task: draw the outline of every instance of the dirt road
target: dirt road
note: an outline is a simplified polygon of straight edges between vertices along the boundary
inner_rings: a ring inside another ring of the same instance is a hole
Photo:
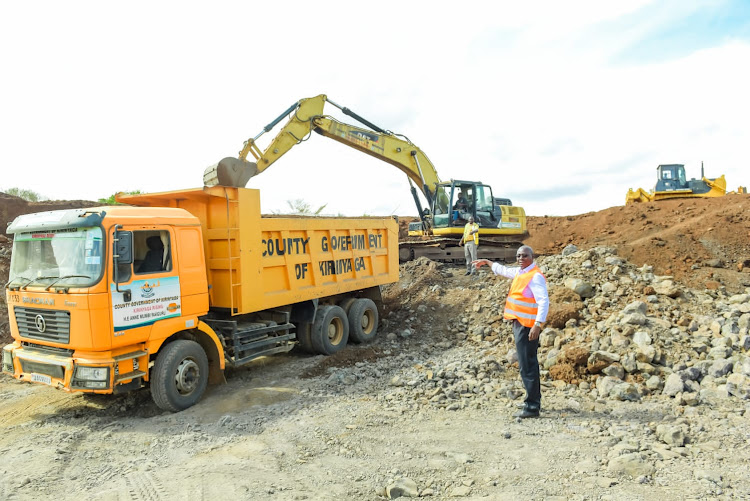
[[[503,284],[463,277],[459,268],[441,267],[444,290],[435,292],[434,271],[413,272],[391,293],[404,307],[391,310],[378,341],[370,346],[351,347],[332,358],[292,353],[260,360],[247,369],[230,374],[226,385],[212,387],[199,405],[177,414],[162,413],[145,392],[92,402],[45,387],[20,384],[4,376],[0,379],[1,499],[174,499],[365,500],[412,495],[440,499],[695,499],[740,498],[750,495],[746,466],[750,460],[750,432],[746,399],[722,398],[691,406],[657,393],[632,402],[598,397],[587,384],[574,385],[545,378],[543,418],[521,422],[512,418],[522,394],[515,365],[508,359],[509,335],[477,340],[455,324],[457,319],[475,313],[471,299],[482,293],[491,298]],[[685,442],[659,438],[658,425],[673,427],[672,434],[685,433]],[[424,293],[436,295],[434,303],[420,298]]]
[[[511,417],[523,397],[508,328],[497,317],[508,283],[486,276],[464,277],[461,268],[420,262],[403,265],[400,282],[386,292],[388,316],[374,345],[350,347],[331,358],[290,353],[260,360],[244,370],[229,374],[225,385],[211,387],[199,405],[177,414],[162,413],[146,391],[96,401],[0,376],[0,499],[105,499],[110,500],[163,499],[373,500],[406,496],[436,499],[747,499],[750,495],[750,362],[748,358],[750,223],[747,214],[748,195],[613,208],[596,213],[560,218],[530,217],[530,245],[550,258],[540,260],[554,290],[558,324],[544,333],[543,417],[521,422]],[[7,276],[11,242],[0,235],[0,276]],[[569,346],[584,354],[581,366],[570,363]],[[0,314],[0,337],[8,338],[7,313]],[[560,258],[570,243],[587,250]],[[576,296],[588,280],[593,295]]]

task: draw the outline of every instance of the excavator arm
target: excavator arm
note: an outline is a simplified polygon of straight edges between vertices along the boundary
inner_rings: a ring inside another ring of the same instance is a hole
[[[208,169],[204,175],[204,183],[208,186],[217,184],[235,186],[244,186],[250,178],[264,171],[294,146],[308,139],[313,131],[393,165],[407,175],[420,215],[424,213],[414,188],[415,183],[431,207],[436,194],[436,188],[440,180],[432,163],[423,152],[406,138],[380,128],[345,107],[340,106],[321,94],[315,97],[300,100],[263,128],[259,134],[245,142],[237,158],[228,157]],[[367,129],[343,123],[323,114],[325,102],[334,106],[368,127]],[[262,135],[271,130],[288,116],[288,121],[268,146],[262,152],[256,142]],[[250,154],[256,162],[247,161]],[[444,193],[438,192],[441,198],[445,197]],[[441,200],[447,206],[447,200]]]
[[[382,130],[375,132],[340,122],[328,116],[320,116],[313,119],[315,132],[365,153],[394,166],[406,174],[410,181],[418,186],[430,205],[436,193],[436,187],[440,181],[434,166],[425,154],[414,144],[391,133]]]
[[[380,128],[347,108],[340,106],[322,94],[317,96],[300,100],[292,105],[255,136],[245,142],[237,158],[229,157],[210,167],[204,172],[204,184],[243,187],[254,176],[264,171],[296,145],[308,139],[315,132],[390,164],[406,174],[421,223],[410,223],[409,237],[400,243],[399,258],[404,261],[421,256],[451,260],[463,258],[463,250],[458,247],[468,217],[473,217],[481,224],[480,234],[482,239],[481,256],[490,259],[512,259],[521,240],[527,235],[524,208],[495,204],[490,187],[480,182],[455,180],[441,182],[434,166],[424,153],[405,136]],[[343,123],[324,113],[326,103],[338,108],[343,114],[353,118],[365,127]],[[256,142],[261,136],[274,129],[285,119],[284,125],[266,148],[261,149]],[[428,205],[427,209],[423,209],[417,190],[421,192]]]

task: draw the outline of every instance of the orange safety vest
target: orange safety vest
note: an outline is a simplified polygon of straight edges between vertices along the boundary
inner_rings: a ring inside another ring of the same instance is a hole
[[[516,319],[522,325],[526,327],[533,327],[539,309],[534,297],[524,297],[523,292],[527,287],[535,274],[540,274],[544,278],[539,269],[536,265],[525,273],[517,275],[513,280],[510,289],[506,302],[504,313],[504,319],[509,320]]]

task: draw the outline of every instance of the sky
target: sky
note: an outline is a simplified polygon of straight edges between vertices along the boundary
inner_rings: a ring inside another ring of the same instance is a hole
[[[699,177],[703,162],[707,178],[725,174],[729,189],[750,184],[750,0],[585,1],[357,2],[138,1],[43,1],[3,2],[0,11],[0,192],[16,186],[55,200],[100,199],[119,191],[155,192],[200,187],[204,169],[224,157],[237,155],[243,143],[298,100],[323,94],[382,128],[407,136],[431,159],[441,179],[480,180],[533,216],[576,215],[624,204],[627,188],[654,188],[657,164],[685,163],[688,178]],[[289,201],[300,200],[331,215],[417,215],[406,176],[396,168],[315,133],[247,184],[261,190],[262,212],[288,213]],[[332,106],[323,111],[344,122],[359,125]],[[278,128],[257,140],[263,149],[275,135]]]

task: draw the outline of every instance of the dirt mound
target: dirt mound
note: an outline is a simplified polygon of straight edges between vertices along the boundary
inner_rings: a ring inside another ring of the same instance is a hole
[[[597,246],[610,246],[617,249],[617,254],[637,265],[650,264],[656,274],[669,275],[688,286],[714,289],[724,285],[728,290],[739,291],[750,285],[750,195],[744,194],[704,199],[679,199],[613,207],[601,211],[566,217],[528,216],[527,221],[529,237],[524,241],[540,255],[558,254],[570,243],[584,250]],[[400,218],[400,238],[406,236],[408,223],[416,218]]]
[[[551,307],[547,319],[547,326],[557,328],[563,328],[568,320],[581,318],[579,313],[583,306],[581,299],[576,293],[569,289],[550,285],[549,290]]]
[[[9,223],[13,221],[19,215],[31,213],[74,208],[99,206],[100,203],[87,200],[57,201],[29,202],[19,197],[0,192],[0,280],[4,285],[8,280],[12,243],[12,239],[6,236],[5,232]],[[0,298],[0,345],[8,343],[11,339],[9,331],[7,307],[5,301],[5,293]]]
[[[650,264],[656,274],[671,275],[686,285],[699,288],[715,288],[721,285],[733,290],[741,290],[750,285],[750,237],[750,195],[731,195],[723,197],[704,199],[681,199],[613,207],[602,211],[567,217],[529,217],[528,224],[530,236],[526,241],[539,254],[557,254],[569,243],[581,248],[589,248],[602,245],[616,247],[618,255],[637,265]],[[746,272],[738,276],[737,271]]]
[[[0,192],[0,229],[5,234],[8,224],[14,220],[17,216],[24,214],[74,208],[100,206],[102,203],[87,200],[49,201],[33,202],[29,202],[19,197]]]

